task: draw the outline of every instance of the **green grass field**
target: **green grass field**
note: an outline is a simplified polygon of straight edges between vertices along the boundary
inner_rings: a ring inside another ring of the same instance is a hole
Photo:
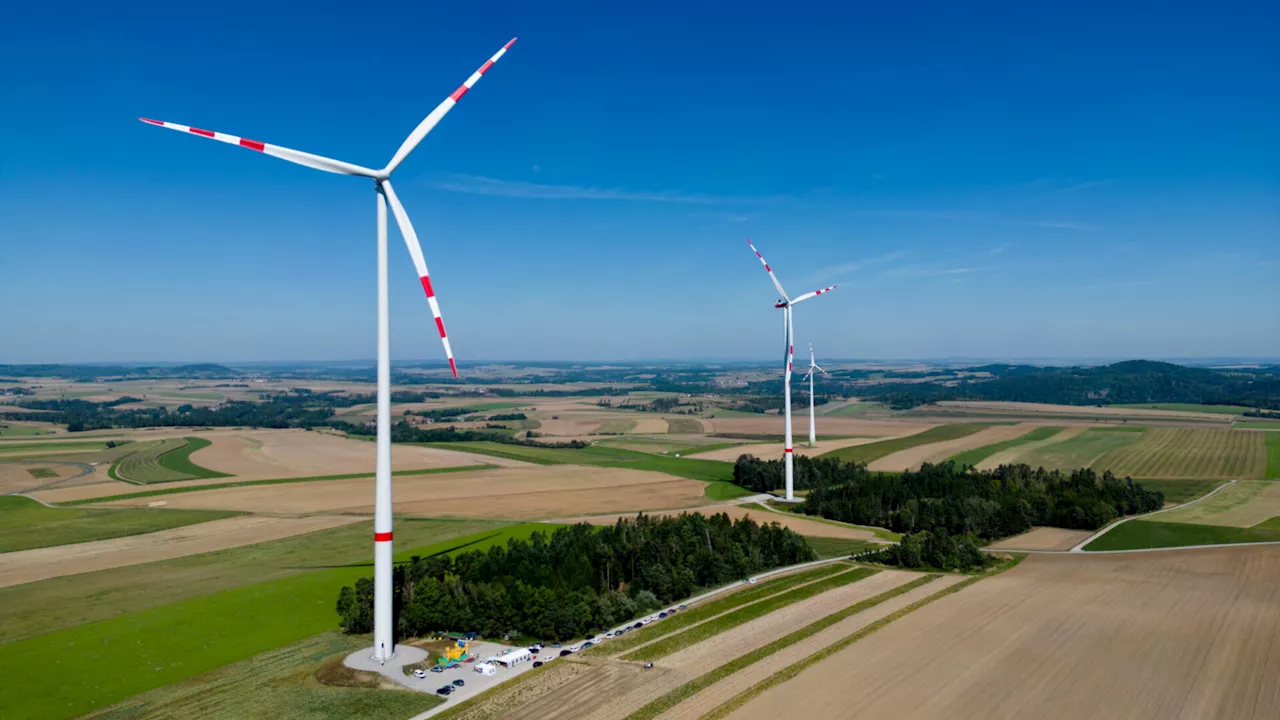
[[[1061,427],[1046,427],[1035,428],[1021,436],[1005,441],[991,444],[959,453],[948,459],[959,464],[975,466],[993,455],[1013,447],[1048,439],[1065,429]]]
[[[848,462],[868,463],[896,452],[921,445],[961,438],[989,427],[991,423],[959,423],[938,426],[914,435],[861,445],[838,449],[821,455],[820,457],[835,458]]]
[[[601,423],[596,432],[602,434],[608,434],[621,435],[629,432],[636,426],[636,421],[628,419],[618,419],[616,420],[609,420]]]
[[[805,536],[805,540],[820,558],[846,557],[869,550],[883,548],[883,545],[862,540],[843,538],[837,538]]]
[[[1206,479],[1159,479],[1146,478],[1137,480],[1144,489],[1161,491],[1164,495],[1166,503],[1181,504],[1202,496],[1222,484],[1220,480]]]
[[[717,501],[725,501],[756,494],[752,491],[741,487],[727,481],[715,481],[707,484],[704,490],[704,495],[709,499]]]
[[[206,490],[258,485],[284,484],[304,482],[317,482],[366,478],[374,477],[373,473],[355,473],[355,474],[272,479],[249,481],[238,481],[181,487],[170,487],[111,496],[71,501],[61,503],[61,507],[91,504],[99,504],[107,502]],[[454,467],[415,469],[393,471],[392,476],[399,476],[462,472],[492,468],[496,466],[486,464]]]
[[[188,525],[241,514],[236,512],[193,510],[115,509],[87,509],[49,508],[32,499],[19,496],[0,496],[0,553],[128,536]]]
[[[1198,428],[1174,428],[1156,427],[1142,433],[1136,441],[1116,448],[1098,457],[1091,465],[1096,471],[1110,470],[1119,476],[1184,478],[1261,479],[1266,471],[1267,453],[1264,434],[1245,430]]]
[[[105,441],[45,441],[43,442],[28,442],[0,443],[0,454],[36,454],[42,452],[59,453],[73,451],[92,451],[106,449]]]
[[[739,608],[716,618],[661,639],[623,656],[623,660],[650,661],[659,659],[733,628],[787,606],[830,590],[858,581],[879,572],[871,568],[854,568],[842,573],[788,591]]]
[[[765,580],[753,586],[747,586],[726,596],[696,605],[662,621],[628,633],[623,638],[612,641],[607,645],[591,650],[591,654],[611,657],[624,653],[645,643],[689,627],[715,616],[740,607],[765,597],[783,592],[797,586],[829,577],[849,569],[849,565],[842,563],[834,563],[807,570]]]
[[[848,523],[832,520],[816,515],[808,515],[803,512],[803,504],[798,504],[770,501],[770,505],[773,509],[800,515],[806,519],[814,522],[818,522],[834,526],[860,529],[872,532],[880,539],[892,542],[900,542],[902,538],[901,534],[885,528]]]
[[[114,476],[125,481],[145,484],[197,479],[231,477],[229,475],[198,466],[190,460],[190,453],[212,444],[207,440],[195,437],[165,439],[145,447],[140,447],[134,452],[121,458],[111,469]]]
[[[366,688],[325,686],[316,681],[315,670],[328,659],[342,656],[370,644],[370,638],[326,632],[282,648],[269,651],[217,669],[188,680],[147,692],[86,716],[94,720],[179,719],[194,717],[233,720],[245,718],[290,718],[296,720],[351,720],[373,717],[408,718],[442,703],[444,699],[428,694]]]
[[[1265,443],[1267,454],[1267,461],[1265,477],[1269,479],[1280,479],[1280,433],[1269,433],[1265,439]]]
[[[0,707],[6,708],[5,718],[63,718],[72,717],[304,639],[336,628],[335,602],[339,588],[371,573],[367,566],[345,566],[308,572],[191,598],[0,645]],[[398,552],[397,559],[470,549],[482,550],[495,543],[548,528],[546,524],[530,523]],[[164,577],[165,583],[177,583],[175,577]],[[368,556],[367,542],[361,550]]]
[[[1140,409],[1148,409],[1187,412],[1195,412],[1230,415],[1241,415],[1252,408],[1243,406],[1225,405],[1207,405],[1187,403],[1132,403],[1111,405],[1108,407]]]
[[[1267,430],[1280,431],[1280,421],[1269,421],[1260,420],[1256,421],[1238,421],[1233,423],[1232,427],[1238,429],[1244,429]]]
[[[53,433],[47,428],[19,425],[14,425],[0,424],[0,437],[35,436]]]
[[[27,473],[35,479],[47,479],[57,477],[57,472],[50,468],[39,468],[27,468]]]
[[[1223,526],[1138,520],[1132,520],[1121,524],[1084,547],[1085,551],[1125,550],[1189,546],[1196,545],[1280,541],[1280,529],[1270,529],[1266,527],[1240,528]]]
[[[859,402],[846,405],[825,414],[834,417],[859,416],[875,410],[885,410],[886,406],[880,403],[872,402]]]
[[[1141,437],[1142,431],[1117,431],[1112,429],[1092,428],[1077,436],[1038,447],[1018,458],[1018,462],[1034,467],[1056,468],[1069,470],[1090,466],[1097,459],[1106,453],[1113,451],[1135,442]]]

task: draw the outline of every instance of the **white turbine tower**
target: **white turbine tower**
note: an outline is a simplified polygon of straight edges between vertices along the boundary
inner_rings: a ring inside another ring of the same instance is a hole
[[[747,240],[748,244],[764,266],[781,297],[774,305],[784,311],[784,396],[785,434],[784,439],[785,499],[790,502],[794,501],[793,488],[793,461],[791,395],[791,382],[793,355],[792,310],[794,305],[832,290],[837,286],[832,286],[805,294],[793,299],[789,298],[769,265],[751,242]]]
[[[807,373],[805,377],[809,382],[810,407],[809,408],[809,447],[813,447],[816,443],[815,415],[814,402],[814,370],[820,371],[826,376],[827,372],[815,363],[812,343],[809,344],[810,356],[810,365]]]
[[[390,176],[437,124],[473,86],[488,69],[504,55],[514,42],[513,38],[432,111],[405,140],[384,168],[376,170],[275,145],[173,123],[141,118],[143,122],[236,145],[315,169],[333,173],[369,178],[375,180],[377,245],[377,414],[374,553],[375,559],[374,659],[384,662],[395,654],[393,631],[393,564],[390,411],[390,374],[387,253],[387,207],[389,203],[423,287],[453,375],[457,378],[457,369],[417,235],[390,182]]]

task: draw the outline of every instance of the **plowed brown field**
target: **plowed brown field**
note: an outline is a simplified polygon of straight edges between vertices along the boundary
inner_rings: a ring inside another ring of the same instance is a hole
[[[778,720],[803,707],[806,715],[831,719],[892,717],[911,720],[968,718],[1164,720],[1170,718],[1280,718],[1280,546],[1098,556],[1030,556],[1017,568],[919,609],[758,696],[728,716],[734,720]]]

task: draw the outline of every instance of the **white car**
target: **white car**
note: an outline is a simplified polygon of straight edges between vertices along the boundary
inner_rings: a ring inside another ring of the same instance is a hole
[[[414,676],[419,679],[425,679],[427,676],[426,672],[423,669],[419,668],[413,671]]]
[[[575,645],[568,648],[568,650],[572,653],[576,653],[580,651],[581,647],[581,645]]]

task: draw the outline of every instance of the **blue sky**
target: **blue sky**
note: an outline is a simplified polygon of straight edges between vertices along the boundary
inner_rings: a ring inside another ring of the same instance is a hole
[[[227,132],[375,167],[383,165],[417,122],[510,37],[521,39],[396,172],[396,187],[419,231],[460,365],[487,359],[775,358],[780,338],[774,291],[742,238],[752,237],[793,295],[835,282],[841,288],[796,310],[797,342],[814,341],[820,356],[850,358],[1280,356],[1280,65],[1278,5],[1258,3],[446,3],[315,4],[305,13],[268,3],[24,4],[6,11],[0,49],[0,362],[367,359],[374,351],[374,200],[369,181],[317,172],[226,145],[142,125],[140,115]],[[412,267],[395,230],[391,238],[393,354],[399,359],[443,357]]]

